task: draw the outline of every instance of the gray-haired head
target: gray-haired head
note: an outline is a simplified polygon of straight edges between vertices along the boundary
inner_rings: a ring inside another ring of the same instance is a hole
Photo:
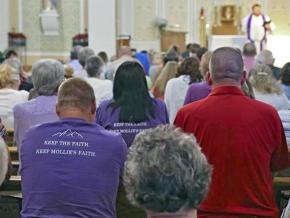
[[[6,145],[3,139],[1,137],[0,140],[0,187],[5,178],[8,168],[8,153]]]
[[[240,82],[241,79],[243,75],[244,64],[243,63],[243,59],[240,51],[234,48],[228,47],[223,47],[215,50],[212,55],[210,62],[210,72],[212,80],[215,83],[220,83],[225,81],[229,81]]]
[[[127,197],[131,203],[150,211],[162,213],[165,212],[176,212],[182,209],[190,209],[197,208],[200,203],[206,195],[211,178],[212,167],[208,164],[206,157],[202,153],[193,135],[189,135],[184,133],[179,129],[167,125],[165,126],[160,126],[154,129],[146,130],[137,135],[129,151],[128,158],[125,164],[124,177],[124,181]]]
[[[79,61],[82,66],[85,67],[86,62],[88,58],[94,55],[95,55],[95,54],[94,50],[88,47],[85,47],[83,48],[79,51],[78,58]]]
[[[91,77],[99,77],[102,71],[102,68],[104,64],[101,58],[96,56],[92,56],[88,58],[86,62],[86,68],[85,66],[88,76]]]
[[[9,65],[16,70],[17,74],[18,74],[18,79],[22,71],[22,65],[20,60],[16,57],[12,57],[7,59],[4,62],[4,64],[8,64]]]
[[[255,60],[255,65],[260,64],[273,65],[275,60],[271,51],[267,50],[264,50],[260,52],[257,56]]]
[[[42,59],[33,64],[32,71],[32,79],[34,87],[34,90],[38,93],[36,94],[41,95],[50,96],[56,94],[58,88],[61,83],[64,79],[64,75],[65,73],[63,65],[58,61],[51,59]]]

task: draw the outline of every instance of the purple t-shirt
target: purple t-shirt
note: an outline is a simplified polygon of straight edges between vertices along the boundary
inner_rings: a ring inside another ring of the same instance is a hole
[[[125,123],[119,122],[119,116],[120,110],[119,108],[113,111],[112,107],[107,107],[113,100],[103,101],[97,110],[96,119],[97,123],[102,126],[106,129],[111,131],[120,133],[129,147],[132,143],[134,139],[136,134],[137,134],[143,130],[155,127],[162,124],[168,124],[169,120],[167,110],[164,102],[155,98],[153,101],[154,109],[154,113],[155,117],[148,120],[144,122],[136,123]]]
[[[67,118],[54,122],[48,123],[33,127],[25,135],[22,146],[21,155],[22,167],[21,169],[23,198],[21,214],[22,218],[35,217],[63,218],[67,217],[97,217],[112,218],[116,217],[115,205],[119,179],[121,175],[126,157],[127,151],[127,147],[124,141],[120,135],[107,131],[97,124],[90,124],[81,119],[71,118]]]
[[[187,91],[184,103],[184,105],[188,104],[192,102],[200,100],[208,96],[208,95],[211,91],[211,86],[207,84],[209,83],[203,82],[199,83],[195,83],[190,85]]]

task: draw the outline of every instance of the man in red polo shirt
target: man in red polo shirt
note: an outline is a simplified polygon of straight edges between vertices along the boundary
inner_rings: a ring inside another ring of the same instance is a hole
[[[198,142],[201,146],[204,153],[207,157],[210,164],[212,164],[214,169],[211,186],[207,196],[200,206],[199,213],[199,218],[212,217],[278,217],[278,212],[275,204],[272,187],[272,180],[271,173],[288,167],[289,165],[287,145],[282,125],[278,115],[276,111],[273,107],[245,96],[241,90],[241,86],[244,82],[246,78],[246,72],[243,71],[243,60],[241,54],[235,49],[227,47],[223,47],[216,50],[213,54],[210,64],[210,72],[208,80],[212,83],[213,90],[207,98],[184,106],[178,113],[174,123],[177,127],[181,127],[185,132],[192,133],[196,136]]]

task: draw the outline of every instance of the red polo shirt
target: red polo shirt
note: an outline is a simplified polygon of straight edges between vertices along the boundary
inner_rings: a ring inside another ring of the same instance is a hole
[[[280,170],[288,167],[289,163],[287,145],[282,125],[277,112],[273,107],[245,96],[238,87],[230,86],[221,86],[214,89],[207,98],[184,106],[178,113],[174,123],[177,127],[181,127],[185,132],[194,133],[204,153],[207,157],[209,162],[214,168],[211,185],[207,196],[200,206],[199,217],[219,217],[219,214],[228,215],[227,217],[242,217],[242,215],[247,215],[269,217],[278,217],[272,187],[272,181],[271,172]]]

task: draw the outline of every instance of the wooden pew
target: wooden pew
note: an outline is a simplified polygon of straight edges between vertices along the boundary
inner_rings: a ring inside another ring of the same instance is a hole
[[[276,185],[279,186],[283,186],[283,187],[285,186],[290,188],[290,177],[274,177],[274,178],[273,182],[276,187]]]
[[[10,155],[11,161],[18,161],[19,159],[18,152],[18,148],[15,146],[8,146],[8,151]]]
[[[7,129],[7,145],[9,146],[13,146],[14,144],[14,129]]]

